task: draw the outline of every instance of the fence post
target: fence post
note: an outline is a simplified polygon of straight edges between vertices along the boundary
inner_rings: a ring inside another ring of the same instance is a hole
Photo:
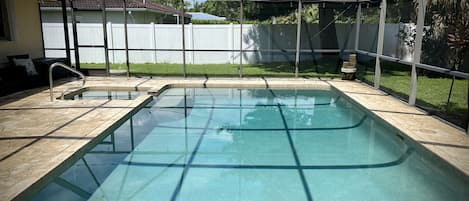
[[[105,4],[106,1],[102,1],[101,7],[102,11],[102,18],[103,34],[104,52],[105,62],[106,76],[110,76],[110,68],[109,59],[108,42],[107,23],[106,2]]]
[[[73,44],[74,49],[75,59],[75,66],[76,70],[80,71],[80,60],[78,39],[77,20],[76,22],[75,9],[73,4],[73,0],[70,0],[71,13],[72,23],[72,28],[73,38],[74,46]]]
[[[230,51],[228,54],[228,61],[231,65],[232,64],[234,63],[233,59],[234,55],[233,48],[234,50],[233,43],[234,45],[233,28],[233,23],[230,23],[228,27],[228,48]]]
[[[383,52],[384,32],[385,25],[386,9],[386,1],[382,0],[384,1],[381,1],[380,12],[379,27],[378,34],[377,53],[376,55],[375,72],[374,87],[378,89],[380,85],[381,70],[380,57],[381,56]]]
[[[239,77],[242,78],[243,76],[243,44],[243,24],[243,0],[240,0],[240,34],[240,64],[238,70]]]
[[[269,52],[268,51],[269,56],[269,60],[264,62],[274,62],[274,53],[272,51],[272,44],[273,38],[272,29],[273,25],[269,25],[271,24],[265,26],[268,28],[266,28],[268,33],[267,35],[268,37],[268,41],[267,45]]]
[[[181,14],[180,16],[182,21],[181,25],[182,39],[182,50],[183,68],[183,75],[185,79],[187,77],[186,60],[186,53],[185,48],[186,50],[185,43],[185,12],[184,3],[182,7],[181,10]],[[181,2],[185,3],[183,1]]]
[[[109,32],[108,32],[110,44],[110,49],[114,49],[114,41],[113,26],[111,21],[110,20],[107,24]],[[111,63],[115,64],[115,52],[114,50],[110,50],[112,57],[112,61]]]
[[[359,2],[358,5],[356,16],[356,21],[355,25],[356,25],[355,35],[355,39],[354,50],[357,51],[359,47],[360,30],[361,20],[361,5]]]
[[[61,9],[62,15],[63,24],[65,44],[67,62],[69,62],[66,64],[71,66],[71,54],[70,41],[68,25],[67,14],[67,10],[66,1],[62,0],[61,2],[61,6],[62,10]],[[45,45],[44,46],[45,48]]]
[[[301,0],[298,0],[298,11],[297,24],[296,43],[296,48],[295,67],[295,78],[299,77],[298,76],[299,66],[300,53],[301,37],[301,23],[302,9],[302,5]]]
[[[193,38],[194,27],[192,23],[189,23],[189,49],[193,49],[192,50],[190,54],[190,58],[191,64],[194,64],[195,57],[194,44],[194,36]]]
[[[152,30],[151,31],[151,47],[152,49],[156,49],[156,41],[155,26],[154,22],[151,22],[150,25],[152,26],[150,26]],[[156,50],[153,50],[152,59],[153,63],[155,64],[157,63]]]
[[[415,105],[416,100],[417,86],[417,80],[416,63],[420,63],[421,51],[423,35],[423,30],[425,15],[426,0],[418,0],[418,14],[417,19],[416,34],[414,52],[412,65],[411,80],[409,98],[408,103],[411,105]]]
[[[127,19],[128,21],[127,12],[127,4],[126,0],[123,0],[123,5],[124,23],[124,35],[125,41],[124,39],[125,45],[125,51],[126,65],[127,77],[130,77],[130,68],[128,44],[128,34]]]

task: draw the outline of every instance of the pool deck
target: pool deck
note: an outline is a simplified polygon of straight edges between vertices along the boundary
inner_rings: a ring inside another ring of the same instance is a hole
[[[64,161],[76,156],[87,144],[95,142],[97,137],[123,118],[136,107],[148,100],[150,96],[141,96],[134,100],[58,100],[50,102],[48,88],[41,88],[23,92],[0,98],[0,200],[20,199],[28,195],[33,187],[48,181],[45,178]],[[332,87],[337,89],[373,113],[398,129],[409,138],[419,143],[439,157],[443,159],[467,176],[469,175],[469,137],[463,131],[453,127],[385,93],[361,83],[352,81],[333,80],[280,78],[212,78],[208,79],[200,78],[156,78],[150,79],[146,78],[102,77],[88,77],[86,87],[95,88],[133,89],[157,93],[166,87],[211,87],[280,88],[311,88],[328,89]],[[67,87],[80,85],[78,81],[73,81],[54,87],[54,94],[56,98]]]

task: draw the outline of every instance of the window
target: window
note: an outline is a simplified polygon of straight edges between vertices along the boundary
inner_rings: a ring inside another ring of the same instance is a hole
[[[10,34],[10,29],[8,16],[7,9],[7,0],[0,0],[0,40],[9,40],[11,39]]]

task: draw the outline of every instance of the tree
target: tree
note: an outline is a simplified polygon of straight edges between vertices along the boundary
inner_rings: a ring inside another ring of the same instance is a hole
[[[153,2],[168,6],[178,9],[182,9],[182,5],[184,5],[186,7],[190,6],[190,2],[179,0],[150,0]]]
[[[317,5],[313,4],[308,5],[304,6],[302,16],[302,23],[318,23],[319,19],[319,13]],[[280,16],[275,16],[276,24],[297,24],[298,11],[296,10],[291,12],[286,15]]]
[[[194,12],[203,12],[222,17],[226,17],[227,21],[239,21],[240,17],[240,1],[219,1],[210,0],[200,3],[195,3],[194,7],[188,10]],[[244,9],[243,8],[244,15],[244,19],[251,20],[253,16],[256,16],[257,2],[246,1],[243,3]]]
[[[417,12],[415,12],[416,6],[416,1],[418,0],[387,0],[386,21],[388,23],[407,23],[416,22],[416,17]],[[377,17],[379,18],[379,14]]]
[[[469,26],[469,0],[433,0],[428,3],[426,12],[427,12],[425,22],[427,26],[424,38],[422,56],[423,62],[432,64],[444,67],[449,66],[455,70],[461,70],[464,59],[469,53]]]
[[[226,17],[227,20],[232,21],[237,21],[239,18],[239,11],[240,3],[236,1],[206,1],[202,3],[196,3],[193,8],[189,9],[189,11],[194,12],[202,12],[223,17]]]
[[[291,3],[279,2],[281,3],[263,2],[243,1],[243,7],[244,19],[247,21],[253,21],[261,23],[263,22],[270,21],[272,16],[285,16],[295,11],[296,9],[296,3],[293,7]],[[209,1],[211,0],[200,3],[196,3],[193,8],[190,9],[191,12],[203,12],[219,16],[226,17],[230,21],[238,21],[240,12],[240,1]]]

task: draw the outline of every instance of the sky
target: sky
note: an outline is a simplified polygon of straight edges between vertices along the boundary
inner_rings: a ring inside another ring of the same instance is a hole
[[[189,2],[192,4],[188,7],[191,8],[192,8],[195,3],[195,2],[200,3],[207,1],[205,0],[184,0],[185,2]]]
[[[185,1],[189,1],[193,3],[194,4],[195,2],[202,3],[200,2],[204,2],[207,0],[187,0]]]

